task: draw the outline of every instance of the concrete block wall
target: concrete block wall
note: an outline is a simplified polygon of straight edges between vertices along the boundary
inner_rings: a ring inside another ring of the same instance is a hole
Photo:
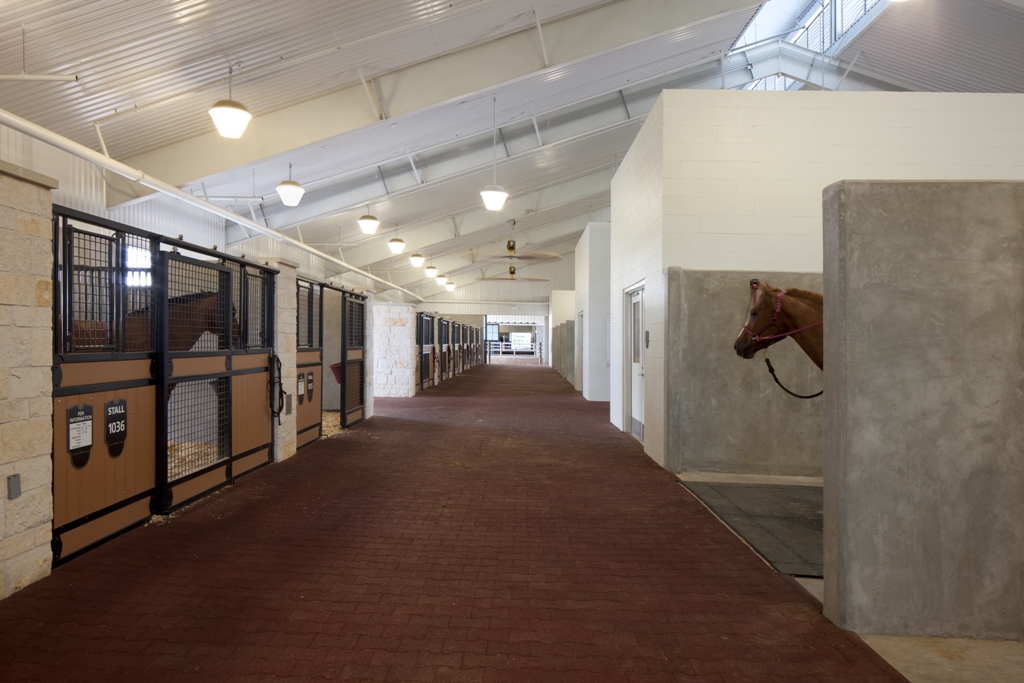
[[[52,191],[57,185],[56,181],[0,161],[0,445],[0,599],[50,574],[52,551],[50,545],[53,514],[52,483],[52,379],[51,375],[53,340],[52,321]],[[21,495],[9,500],[7,482],[14,475],[20,479]]]
[[[374,310],[373,336],[374,346],[373,372],[374,378],[373,390],[376,397],[410,397],[415,395],[417,382],[416,371],[416,304],[376,303]]]
[[[561,324],[552,326],[551,333],[551,340],[549,344],[550,350],[550,364],[552,368],[561,373],[561,347],[560,342],[561,328]]]
[[[619,428],[629,432],[631,423],[627,416],[629,406],[624,403],[625,383],[630,381],[629,366],[624,363],[624,340],[623,315],[626,305],[624,291],[637,285],[645,285],[645,331],[650,332],[650,345],[646,350],[644,393],[645,412],[644,451],[659,464],[664,464],[663,369],[663,303],[664,295],[662,247],[663,194],[663,113],[664,95],[656,103],[613,179],[611,189],[610,271],[611,359],[609,381],[610,421]]]
[[[688,271],[674,265],[666,270],[666,415],[666,469],[673,472],[700,471],[821,477],[822,471],[822,399],[802,400],[791,397],[774,384],[760,353],[754,360],[739,359],[732,346],[743,322],[751,273],[730,271]],[[770,348],[770,356],[781,380],[788,388],[804,395],[814,394],[822,388],[822,373],[793,340],[784,340]],[[763,281],[822,292],[822,275],[802,273],[753,274]]]
[[[570,384],[575,385],[575,323],[572,319],[563,324],[562,351],[562,374]]]
[[[645,452],[659,463],[665,463],[665,269],[675,265],[687,270],[717,270],[747,273],[822,273],[821,191],[829,184],[845,178],[911,179],[1024,179],[1024,94],[781,92],[664,90],[612,180],[611,287],[611,420],[623,429],[623,289],[645,282],[645,325],[651,339],[645,362]]]
[[[576,246],[575,307],[577,316],[583,314],[582,357],[577,362],[581,375],[578,379],[584,398],[593,401],[608,401],[610,389],[607,350],[608,320],[610,300],[610,238],[611,224],[607,222],[590,222]]]
[[[561,359],[556,357],[554,332],[557,326],[569,320],[575,319],[575,292],[571,290],[553,290],[550,295],[548,317],[550,334],[547,340],[547,346],[552,350],[550,354],[545,351],[545,361],[554,368],[556,362],[561,364]]]
[[[1024,361],[1024,182],[877,182],[845,181],[827,188],[825,195],[825,564],[825,615],[840,627],[866,633],[1016,640],[1024,639],[1024,425],[1024,395],[1020,392]]]

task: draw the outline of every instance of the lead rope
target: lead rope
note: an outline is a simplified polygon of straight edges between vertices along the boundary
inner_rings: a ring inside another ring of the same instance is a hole
[[[776,384],[790,395],[799,399],[811,399],[822,395],[824,390],[812,395],[800,395],[795,393],[784,386],[776,375],[776,372],[767,354],[767,347],[764,354],[765,360],[768,369]]]

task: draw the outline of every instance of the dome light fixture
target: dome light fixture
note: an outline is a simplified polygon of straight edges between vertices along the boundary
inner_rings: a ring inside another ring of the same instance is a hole
[[[448,280],[447,276],[442,274],[443,275],[438,275],[435,279],[436,283],[439,285],[446,285]]]
[[[421,267],[426,259],[422,255],[418,254],[411,254],[410,257],[410,262],[413,267]]]
[[[378,227],[380,222],[377,218],[369,213],[369,207],[367,204],[367,214],[360,217],[357,222],[362,232],[367,235],[374,234]]]
[[[503,207],[508,195],[501,186],[493,185],[488,185],[481,193],[484,203],[486,209],[492,211],[500,211]]]
[[[229,65],[229,98],[215,103],[208,112],[212,119],[219,133],[222,137],[234,139],[240,138],[252,116],[242,104],[232,99],[232,69]]]
[[[388,241],[388,246],[391,252],[396,255],[402,253],[405,247],[404,241],[396,237]]]
[[[435,278],[437,274],[438,270],[435,266],[431,265],[425,268],[425,273],[428,278]]]
[[[291,179],[292,169],[292,164],[289,162],[289,176],[288,180],[283,181],[275,188],[282,202],[286,206],[293,207],[298,205],[305,192],[304,188],[298,183]]]
[[[445,288],[448,292],[452,292],[456,289],[456,285],[453,282],[449,282],[445,284]]]
[[[494,120],[492,145],[493,155],[493,183],[482,190],[481,195],[486,209],[492,211],[500,211],[509,195],[502,187],[497,184],[496,177],[496,96],[493,97],[493,120]]]

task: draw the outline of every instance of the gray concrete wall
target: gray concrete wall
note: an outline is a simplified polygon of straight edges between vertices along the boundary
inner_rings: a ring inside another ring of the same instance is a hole
[[[791,397],[775,385],[760,354],[753,361],[739,358],[732,345],[745,320],[749,298],[749,280],[754,276],[777,287],[821,291],[822,275],[804,273],[756,273],[732,271],[689,271],[673,266],[665,271],[666,312],[665,337],[665,468],[672,472],[701,471],[806,476],[822,475],[822,399],[802,400]],[[812,394],[822,387],[822,373],[793,340],[785,340],[770,348],[771,360],[784,384],[797,393]]]
[[[341,362],[341,353],[342,339],[341,334],[343,293],[332,289],[325,289],[323,304],[324,309],[323,332],[324,339],[323,354],[323,366],[322,409],[328,411],[340,411],[341,401],[341,392],[340,385],[334,378],[330,365]]]
[[[824,194],[825,224],[825,614],[840,627],[868,633],[999,639],[1024,639],[1024,394],[1024,183],[972,182],[845,182],[827,187]]]
[[[563,325],[560,323],[553,326],[551,338],[551,367],[562,374],[561,366],[562,358],[562,351],[561,338],[563,329]]]
[[[575,322],[570,320],[562,324],[562,338],[561,342],[562,346],[562,374],[570,384],[575,384],[575,365],[574,361],[575,327]]]

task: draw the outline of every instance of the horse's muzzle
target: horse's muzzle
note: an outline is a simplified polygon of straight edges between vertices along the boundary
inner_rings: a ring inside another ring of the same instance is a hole
[[[745,359],[753,359],[756,355],[756,345],[752,339],[737,339],[734,345],[734,349],[739,356]]]

